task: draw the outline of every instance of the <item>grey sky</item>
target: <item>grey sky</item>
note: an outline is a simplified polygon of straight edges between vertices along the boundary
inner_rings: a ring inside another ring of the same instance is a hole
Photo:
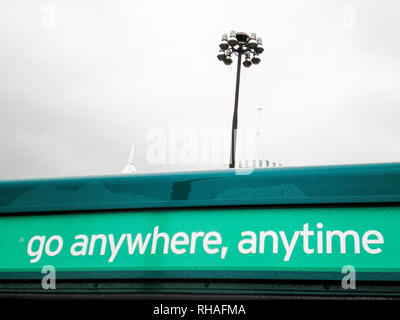
[[[229,68],[216,59],[221,34],[232,30],[258,33],[263,39],[265,49],[260,65],[242,70],[239,112],[239,134],[256,130],[258,106],[264,108],[260,121],[264,155],[287,166],[387,162],[398,162],[400,158],[400,42],[398,33],[400,4],[397,0],[372,0],[346,1],[342,0],[208,1],[113,1],[97,0],[55,1],[1,0],[0,6],[0,179],[116,174],[125,166],[131,145],[135,143],[135,161],[138,172],[150,172],[218,168],[218,164],[150,163],[148,156],[151,132],[163,132],[171,140],[171,128],[178,128],[178,134],[189,131],[200,136],[205,132],[229,130],[232,119],[236,68],[234,63]],[[254,153],[245,150],[240,156],[251,159]],[[178,149],[186,142],[178,137]]]

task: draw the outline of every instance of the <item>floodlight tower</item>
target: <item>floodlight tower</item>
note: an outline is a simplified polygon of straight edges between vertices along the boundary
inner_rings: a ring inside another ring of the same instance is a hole
[[[234,108],[231,138],[231,151],[229,168],[235,168],[235,157],[236,141],[238,117],[238,107],[239,89],[240,77],[241,61],[242,55],[245,55],[245,59],[243,62],[243,66],[247,68],[254,64],[255,66],[261,62],[259,55],[264,51],[262,44],[262,39],[257,37],[255,33],[251,33],[250,37],[247,33],[231,31],[229,39],[227,34],[223,34],[220,45],[219,44],[220,50],[217,58],[225,63],[225,65],[230,65],[233,61],[231,56],[233,54],[237,55],[237,67],[236,84]]]

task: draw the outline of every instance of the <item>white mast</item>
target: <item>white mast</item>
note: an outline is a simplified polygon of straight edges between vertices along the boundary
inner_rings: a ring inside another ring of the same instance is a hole
[[[258,165],[259,160],[263,160],[261,159],[260,158],[260,151],[261,143],[260,138],[261,140],[260,133],[260,116],[262,109],[262,107],[258,107],[257,110],[257,130],[256,137],[255,152],[255,156],[254,158]]]
[[[131,174],[136,173],[136,169],[134,165],[134,144],[132,144],[132,146],[129,157],[128,162],[128,164],[126,165],[122,171],[122,173],[127,174]]]

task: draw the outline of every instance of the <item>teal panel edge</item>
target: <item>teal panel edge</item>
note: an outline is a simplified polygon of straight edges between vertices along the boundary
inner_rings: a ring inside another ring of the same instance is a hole
[[[200,171],[125,175],[19,180],[0,180],[0,214],[33,213],[77,211],[138,209],[144,208],[196,207],[254,205],[287,205],[373,203],[400,203],[400,163],[375,164],[268,168],[258,169],[229,169],[214,171]]]

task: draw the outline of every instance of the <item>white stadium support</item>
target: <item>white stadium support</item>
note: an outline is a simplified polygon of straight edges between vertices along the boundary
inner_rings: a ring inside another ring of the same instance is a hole
[[[136,169],[134,163],[134,144],[132,144],[132,146],[129,157],[127,165],[126,165],[122,171],[123,174],[132,174],[136,173]]]

